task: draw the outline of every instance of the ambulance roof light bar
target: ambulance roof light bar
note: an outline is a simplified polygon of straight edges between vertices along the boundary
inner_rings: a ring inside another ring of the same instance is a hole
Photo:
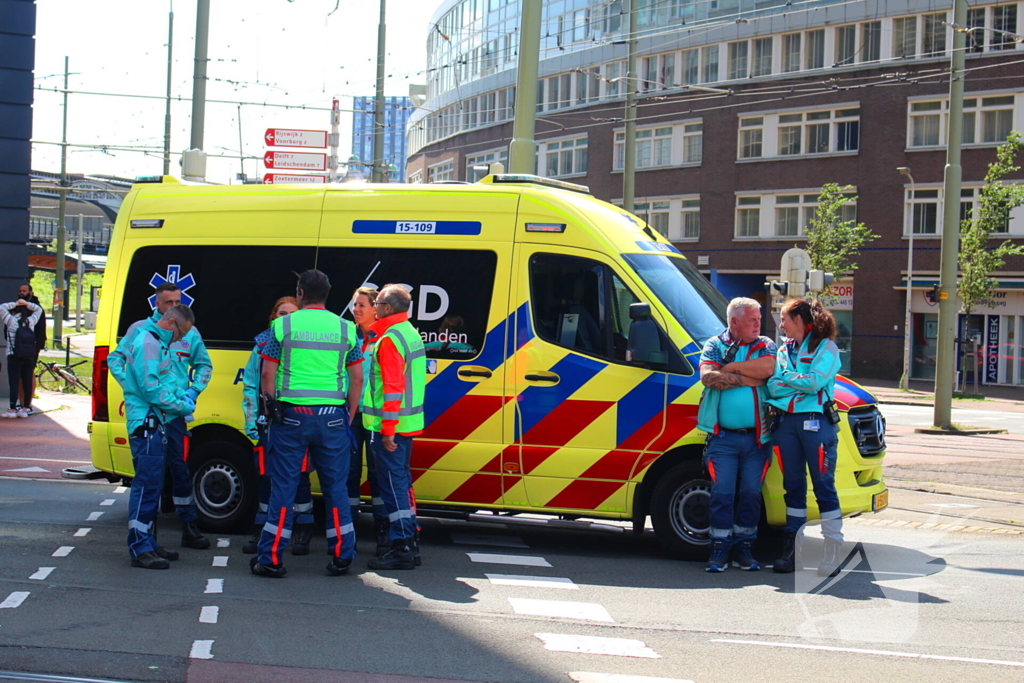
[[[509,183],[525,183],[538,185],[585,194],[590,194],[589,187],[554,179],[542,177],[531,174],[492,174],[480,182],[485,182],[489,180],[492,184]]]

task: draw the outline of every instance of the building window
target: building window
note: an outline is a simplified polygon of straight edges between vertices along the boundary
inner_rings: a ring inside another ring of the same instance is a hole
[[[739,127],[738,159],[769,158],[779,156],[798,156],[839,152],[856,152],[859,148],[859,108],[853,107],[846,109],[839,109],[773,114],[741,118]]]
[[[668,239],[669,237],[670,201],[655,201],[646,203],[635,203],[633,214],[642,217],[649,226]]]
[[[413,173],[409,175],[407,183],[411,184],[422,184],[423,180],[423,174],[422,170]]]
[[[894,59],[907,59],[916,57],[917,29],[917,16],[910,17],[901,17],[893,20],[893,32],[892,55]]]
[[[1011,130],[1015,114],[1015,94],[982,97],[966,97],[963,106],[962,143],[983,145],[1002,144]],[[916,100],[909,103],[908,147],[930,147],[944,144],[948,119],[948,99],[942,100]]]
[[[753,40],[753,56],[750,75],[753,77],[770,75],[772,70],[773,37],[767,37]]]
[[[805,69],[819,69],[824,68],[825,42],[825,32],[823,28],[819,30],[810,31],[805,34],[806,41],[805,52]]]
[[[802,128],[803,114],[785,114],[779,116],[778,141],[778,153],[780,156],[793,155],[799,155],[802,151],[801,143],[802,137]]]
[[[751,117],[740,120],[739,158],[743,159],[754,158],[761,158],[763,154],[763,133],[764,117]]]
[[[849,25],[836,28],[836,45],[835,66],[841,66],[850,65],[855,63],[857,49],[856,34],[856,25]]]
[[[785,193],[737,197],[737,220],[736,237],[772,239],[785,238],[803,238],[817,211],[818,194],[805,194],[792,191]],[[848,202],[841,207],[840,221],[856,221],[856,203]],[[765,224],[765,233],[761,232],[761,215],[772,218],[769,224]]]
[[[684,199],[681,203],[681,232],[680,239],[685,240],[698,240],[700,236],[700,199]]]
[[[782,68],[783,72],[792,72],[800,70],[801,40],[801,33],[783,35]]]
[[[434,183],[455,180],[455,165],[453,160],[447,160],[438,164],[428,167],[427,172],[428,183]]]
[[[986,24],[986,8],[969,8],[967,16],[967,25],[969,29],[983,29],[981,30],[969,30],[967,34],[967,50],[971,53],[980,53],[984,51],[986,31],[983,30]]]
[[[586,175],[588,163],[588,138],[585,136],[576,138],[539,143],[538,147],[543,155],[543,175],[550,177]]]
[[[944,193],[941,188],[927,189],[916,189],[912,195],[908,188],[906,195],[907,206],[904,216],[903,236],[908,236],[912,230],[915,236],[938,236],[942,234],[944,217],[943,201]],[[980,196],[981,186],[962,187],[959,217],[960,222],[971,218],[980,205]],[[1019,236],[1024,230],[1024,222],[1017,220],[1024,213],[1019,209],[1010,212],[1005,223],[992,233],[998,236]]]
[[[1017,4],[1012,4],[993,6],[993,28],[1003,33],[993,33],[990,39],[991,49],[996,50],[1009,50],[1014,49],[1016,41],[1017,22]]]
[[[703,64],[703,71],[702,75],[704,83],[715,82],[719,80],[719,49],[717,45],[712,45],[701,48],[701,53]]]
[[[655,127],[638,128],[636,134],[636,169],[667,167],[688,164],[700,164],[702,160],[702,122],[694,122]],[[624,131],[616,131],[615,136],[613,170],[620,171],[624,169],[625,135]]]
[[[477,182],[489,173],[489,165],[493,163],[502,163],[507,169],[508,161],[508,149],[506,148],[466,157],[467,171],[466,176],[467,182]]]
[[[881,21],[873,21],[860,24],[861,32],[861,47],[860,62],[872,62],[879,61],[881,57]]]
[[[700,53],[699,49],[695,48],[682,52],[682,82],[687,85],[700,83],[699,57]]]
[[[619,95],[621,90],[621,81],[617,80],[626,75],[625,62],[614,62],[605,65],[606,79],[605,84],[607,97],[615,97]]]
[[[923,15],[922,40],[922,48],[921,52],[923,57],[929,57],[944,56],[946,49],[946,27],[945,25],[946,15],[945,12]]]
[[[683,130],[683,164],[698,164],[702,163],[702,142],[703,138],[702,129],[702,123],[685,124]]]
[[[633,213],[646,221],[648,225],[673,242],[698,240],[700,236],[700,200],[698,196],[686,196],[682,197],[648,197],[642,202],[635,203]],[[621,203],[615,204],[621,208]]]
[[[797,236],[799,232],[800,206],[789,206],[790,203],[799,204],[800,195],[789,195],[776,197],[776,209],[775,236]]]
[[[739,79],[748,77],[748,52],[749,46],[747,41],[729,43],[728,48],[728,79]]]

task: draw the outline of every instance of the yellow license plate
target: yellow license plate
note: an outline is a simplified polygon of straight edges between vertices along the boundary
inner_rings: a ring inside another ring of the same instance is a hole
[[[888,497],[889,493],[886,489],[885,491],[873,495],[872,507],[873,511],[879,511],[888,507]]]

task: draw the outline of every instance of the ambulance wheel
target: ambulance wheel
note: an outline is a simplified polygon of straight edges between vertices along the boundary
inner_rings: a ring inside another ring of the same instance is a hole
[[[251,451],[231,441],[213,440],[195,446],[190,455],[189,462],[193,479],[193,494],[202,528],[207,531],[221,533],[241,532],[252,522],[259,495],[259,485]]]
[[[678,559],[693,560],[704,560],[708,556],[710,520],[709,507],[711,484],[700,466],[694,463],[682,463],[668,470],[658,481],[653,492],[651,507],[651,517],[658,542],[665,553]]]

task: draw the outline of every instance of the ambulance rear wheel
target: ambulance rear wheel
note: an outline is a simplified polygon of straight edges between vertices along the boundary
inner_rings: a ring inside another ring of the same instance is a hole
[[[214,440],[197,445],[190,455],[189,462],[193,479],[193,494],[202,528],[210,532],[219,533],[242,532],[252,523],[259,496],[259,485],[251,450],[230,441]]]
[[[709,507],[711,484],[702,468],[697,463],[682,463],[665,472],[655,487],[651,503],[651,516],[657,539],[664,552],[672,557],[689,560],[704,560],[708,557],[710,521]]]

